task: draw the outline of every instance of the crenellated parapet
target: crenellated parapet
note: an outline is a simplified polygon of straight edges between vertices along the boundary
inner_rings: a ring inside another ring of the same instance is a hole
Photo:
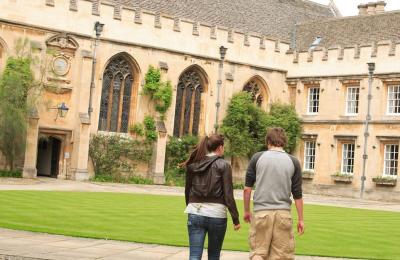
[[[245,31],[238,29],[212,25],[207,23],[174,16],[164,13],[156,12],[144,9],[140,7],[132,7],[123,5],[121,1],[99,0],[45,0],[45,4],[51,7],[55,7],[65,1],[69,1],[69,10],[76,12],[83,12],[79,5],[84,2],[88,2],[92,5],[91,14],[93,15],[102,17],[106,8],[113,8],[113,20],[123,20],[137,24],[143,24],[143,16],[147,17],[146,21],[149,21],[148,17],[152,15],[153,24],[154,28],[166,30],[172,22],[172,31],[184,33],[183,29],[181,28],[189,26],[192,28],[191,33],[192,36],[207,36],[209,39],[232,44],[239,46],[257,48],[261,50],[266,50],[266,45],[272,44],[274,52],[280,53],[283,50],[287,51],[289,43],[274,37],[265,36],[258,33]]]
[[[311,48],[307,51],[303,51],[289,50],[286,53],[291,56],[292,63],[317,63],[333,61],[351,61],[353,62],[358,60],[362,57],[365,59],[369,59],[390,57],[394,56],[399,55],[400,46],[400,41],[386,40],[384,41],[373,42],[362,44],[357,44],[350,46],[345,46],[337,45],[329,47],[316,47],[315,49]]]

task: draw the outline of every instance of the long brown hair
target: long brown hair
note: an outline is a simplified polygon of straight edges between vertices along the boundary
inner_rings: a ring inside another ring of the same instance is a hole
[[[224,138],[222,135],[216,134],[211,134],[213,135],[203,137],[199,144],[198,144],[189,156],[189,157],[186,161],[181,164],[181,166],[185,167],[190,164],[204,160],[206,157],[207,153],[212,152],[214,152],[219,146],[224,145]]]

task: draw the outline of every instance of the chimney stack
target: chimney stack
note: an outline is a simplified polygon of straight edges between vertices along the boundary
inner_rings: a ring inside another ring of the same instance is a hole
[[[384,1],[378,1],[377,3],[376,1],[375,13],[377,14],[384,13],[385,11],[386,2]]]
[[[360,4],[359,6],[358,4],[359,15],[367,15],[367,5],[365,4]]]
[[[372,15],[375,14],[376,7],[376,3],[372,2],[369,2],[367,5],[367,13],[368,15]]]
[[[383,13],[385,12],[386,1],[378,1],[376,2],[370,2],[366,4],[362,4],[358,5],[359,13],[359,15],[371,15]]]

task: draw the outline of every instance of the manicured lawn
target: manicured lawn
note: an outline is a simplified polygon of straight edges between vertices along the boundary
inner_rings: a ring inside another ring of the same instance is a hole
[[[95,238],[104,238],[148,243],[187,246],[186,216],[183,212],[184,208],[184,197],[157,196],[116,193],[49,192],[27,191],[0,191],[0,227]],[[399,259],[400,253],[400,213],[396,213],[322,206],[306,205],[305,209],[307,230],[305,235],[301,237],[296,237],[297,249],[297,254],[378,259]],[[247,251],[248,247],[247,243],[248,225],[242,223],[243,229],[238,232],[232,231],[231,224],[224,245],[224,249]],[[242,201],[238,201],[238,207],[242,210]]]

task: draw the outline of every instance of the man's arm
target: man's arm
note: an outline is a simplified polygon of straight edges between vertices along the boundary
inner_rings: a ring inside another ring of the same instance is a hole
[[[244,221],[248,223],[250,223],[251,219],[250,202],[251,198],[252,188],[250,187],[245,187],[244,190],[243,194],[244,208]]]
[[[250,204],[252,189],[256,181],[256,168],[257,162],[260,157],[263,153],[261,152],[254,154],[250,161],[246,172],[245,186],[243,194],[244,206],[244,221],[248,223],[251,221],[251,217]]]
[[[305,232],[304,231],[305,227],[304,226],[303,207],[303,200],[302,198],[300,199],[295,200],[295,204],[297,211],[298,217],[297,230],[300,236],[301,235]]]
[[[294,165],[295,170],[294,174],[292,178],[292,188],[291,186],[292,194],[295,202],[296,210],[297,208],[298,219],[297,230],[300,235],[304,233],[305,226],[304,225],[303,205],[302,190],[302,174],[301,167],[299,162],[295,157],[291,156],[292,161]]]

